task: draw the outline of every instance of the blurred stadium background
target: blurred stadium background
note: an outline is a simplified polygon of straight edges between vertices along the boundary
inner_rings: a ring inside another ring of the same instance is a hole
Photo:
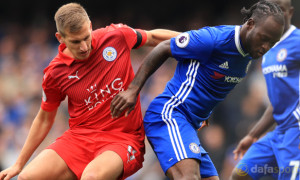
[[[14,163],[24,142],[31,124],[39,108],[41,99],[41,86],[43,70],[57,53],[58,43],[54,35],[56,31],[53,17],[58,7],[70,1],[63,0],[57,1],[46,0],[42,1],[26,0],[6,0],[1,2],[0,9],[0,170],[6,168]],[[239,10],[243,7],[248,7],[256,1],[250,0],[222,0],[198,1],[194,0],[188,1],[159,1],[155,0],[149,1],[102,1],[82,0],[78,2],[85,7],[91,18],[94,29],[114,23],[123,23],[135,28],[139,28],[148,30],[156,28],[166,28],[181,31],[186,31],[192,29],[198,29],[204,26],[210,26],[226,24],[242,24],[242,17]],[[261,73],[260,60],[255,60],[252,64],[248,75],[227,97],[224,101],[217,106],[210,120],[210,126],[200,131],[199,136],[203,145],[209,153],[219,173],[221,179],[226,180],[237,162],[233,160],[232,151],[238,142],[247,132],[263,113],[268,103],[264,79]],[[176,64],[175,59],[169,59],[148,81],[141,93],[143,114],[153,97],[162,92],[167,81],[172,77]],[[147,146],[144,165],[140,171],[128,179],[133,180],[162,180],[166,179],[152,150],[146,141]],[[62,102],[55,123],[50,133],[36,152],[34,156],[52,142],[68,128],[67,102]],[[152,48],[142,48],[132,52],[132,63],[136,72],[143,58]],[[300,28],[300,1],[294,0],[293,4],[296,9],[292,23]]]

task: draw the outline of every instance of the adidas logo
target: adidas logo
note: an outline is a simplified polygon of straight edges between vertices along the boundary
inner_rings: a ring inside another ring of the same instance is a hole
[[[225,69],[229,69],[228,62],[228,61],[224,62],[223,64],[219,65],[220,68]]]

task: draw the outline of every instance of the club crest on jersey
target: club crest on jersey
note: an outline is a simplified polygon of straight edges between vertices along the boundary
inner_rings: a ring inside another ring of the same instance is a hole
[[[189,148],[193,153],[198,154],[200,153],[200,150],[199,146],[195,143],[190,143]]]
[[[115,60],[117,56],[117,52],[115,48],[111,47],[106,47],[103,51],[103,56],[106,61],[111,61]]]
[[[287,56],[287,50],[284,48],[280,50],[277,55],[277,61],[281,62],[285,60]]]
[[[188,44],[190,40],[190,37],[188,33],[186,32],[184,33],[183,33],[177,36],[175,40],[177,46],[181,48],[185,48]]]

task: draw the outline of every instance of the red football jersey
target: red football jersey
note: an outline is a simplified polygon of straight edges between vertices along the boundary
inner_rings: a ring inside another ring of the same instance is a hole
[[[66,48],[65,44],[61,44],[58,49],[58,54],[44,71],[43,86],[43,96],[41,108],[46,111],[51,111],[58,107],[63,100],[68,96],[69,125],[71,129],[78,128],[96,129],[101,131],[134,132],[142,127],[142,116],[139,97],[135,109],[130,113],[128,117],[122,117],[115,119],[111,118],[110,106],[112,98],[121,91],[126,90],[128,86],[134,77],[134,72],[131,65],[130,52],[133,47],[140,43],[139,47],[145,44],[147,37],[145,31],[131,28],[122,24],[113,24],[104,28],[98,29],[92,32],[92,50],[89,58],[82,60],[76,60],[62,53],[62,51]],[[143,132],[139,130],[139,134]]]

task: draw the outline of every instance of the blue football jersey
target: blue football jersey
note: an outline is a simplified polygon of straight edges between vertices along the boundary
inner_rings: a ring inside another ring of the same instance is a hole
[[[262,68],[263,72],[267,85],[268,95],[271,103],[273,107],[273,116],[278,125],[276,129],[285,130],[290,127],[295,126],[300,127],[300,112],[299,99],[300,93],[299,89],[300,75],[300,30],[295,27],[296,26],[291,26],[289,30],[284,34],[279,42],[264,55],[262,63]]]
[[[246,74],[251,58],[243,49],[240,38],[240,30],[241,26],[217,26],[215,27],[206,27],[196,30],[185,32],[172,39],[170,44],[172,55],[178,62],[173,78],[167,84],[164,92],[154,99],[150,105],[148,111],[169,115],[176,111],[184,114],[187,119],[198,129],[202,121],[207,119],[218,102],[222,101],[231,90],[243,79]]]

